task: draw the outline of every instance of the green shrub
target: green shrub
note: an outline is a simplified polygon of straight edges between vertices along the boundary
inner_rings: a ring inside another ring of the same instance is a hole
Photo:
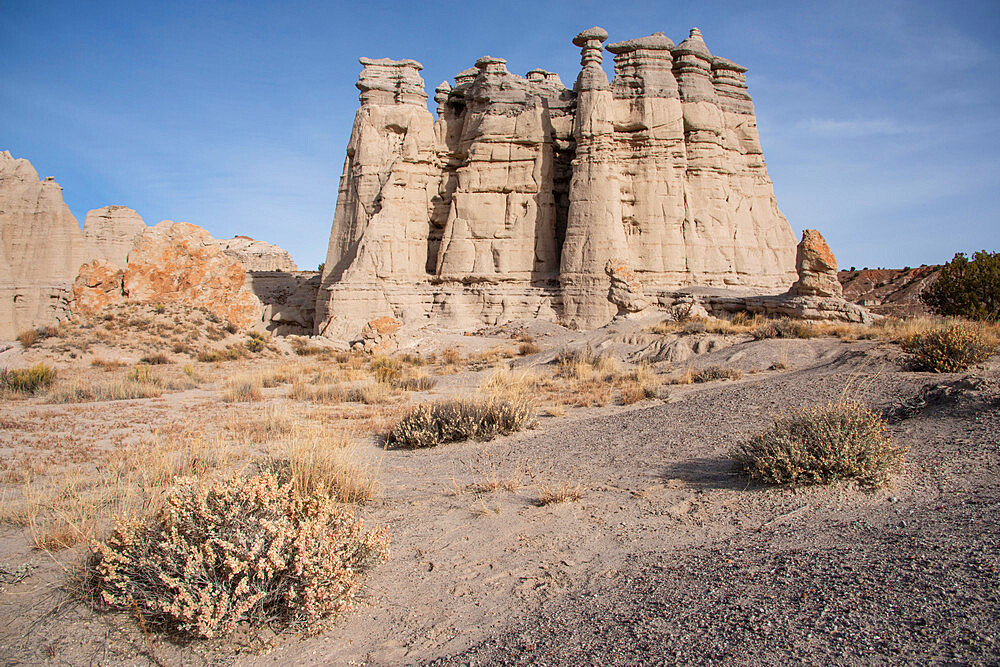
[[[997,321],[1000,317],[1000,252],[990,253],[983,250],[974,254],[971,261],[962,253],[957,253],[952,260],[942,267],[938,280],[921,292],[920,299],[935,313],[946,316],[958,316],[978,320]]]
[[[386,445],[403,448],[423,448],[470,439],[490,440],[499,435],[506,435],[533,426],[535,422],[534,411],[526,402],[494,399],[490,400],[453,400],[419,405],[412,409],[386,436]]]
[[[27,369],[0,369],[0,390],[28,394],[34,394],[37,390],[49,386],[55,378],[55,371],[43,363],[39,363]]]
[[[937,372],[959,372],[971,365],[985,360],[996,351],[996,342],[979,327],[969,324],[960,324],[916,334],[901,341],[901,347],[908,353],[911,367],[915,370]]]
[[[246,342],[246,346],[249,352],[256,354],[262,352],[266,346],[266,338],[261,333],[254,331],[248,332],[248,337]]]
[[[167,495],[164,508],[152,519],[120,523],[107,540],[94,546],[86,565],[85,589],[97,607],[133,612],[144,626],[173,630],[203,638],[225,637],[244,622],[254,628],[269,624],[315,631],[324,617],[350,609],[356,596],[364,569],[388,559],[388,538],[383,528],[366,531],[362,522],[335,500],[319,493],[303,496],[296,492],[291,481],[281,484],[274,473],[266,470],[247,478],[239,475],[211,482],[179,477]]]
[[[856,402],[840,402],[794,411],[788,416],[775,419],[771,427],[739,445],[730,455],[738,472],[767,483],[796,485],[829,483],[836,480],[853,479],[864,485],[875,487],[886,485],[890,474],[901,470],[906,449],[893,447],[886,424],[876,413]]]

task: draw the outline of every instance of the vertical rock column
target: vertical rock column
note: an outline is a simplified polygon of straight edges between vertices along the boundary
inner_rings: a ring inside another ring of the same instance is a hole
[[[612,82],[616,149],[620,165],[621,177],[622,222],[634,262],[633,266],[648,287],[676,287],[686,280],[686,248],[683,226],[685,217],[684,200],[686,165],[683,119],[677,82],[672,71],[672,41],[661,32],[648,36],[607,45],[607,50],[614,54],[616,76]]]
[[[610,85],[602,68],[602,44],[608,37],[606,30],[596,27],[580,33],[572,42],[582,49],[581,70],[576,84],[577,110],[574,125],[576,155],[572,164],[573,174],[570,186],[567,228],[561,256],[561,283],[563,291],[563,321],[568,327],[589,328],[603,325],[612,318],[617,310],[607,299],[608,281],[604,268],[610,258],[630,259],[628,245],[622,225],[620,189],[613,134],[613,99]]]
[[[406,319],[412,301],[398,292],[411,288],[416,280],[427,278],[430,218],[441,176],[433,120],[426,106],[427,97],[419,70],[423,68],[417,61],[361,58],[364,68],[356,85],[361,91],[361,106],[356,115],[339,190],[330,242],[316,307],[317,332],[347,338],[357,335],[364,324],[378,314]]]

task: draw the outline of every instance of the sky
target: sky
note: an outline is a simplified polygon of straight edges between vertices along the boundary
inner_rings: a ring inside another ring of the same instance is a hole
[[[522,75],[536,66],[556,72],[570,87],[579,70],[579,50],[570,43],[577,32],[598,24],[616,41],[663,31],[677,43],[698,25],[711,51],[748,67],[749,92],[754,98],[764,153],[779,205],[797,234],[807,227],[821,230],[843,267],[900,267],[946,262],[956,252],[1000,249],[1000,1],[714,2],[545,1],[437,2],[185,2],[81,2],[0,0],[0,149],[30,160],[42,177],[53,176],[63,187],[64,198],[81,225],[88,210],[117,203],[135,208],[149,225],[165,219],[197,223],[219,238],[242,234],[281,245],[306,270],[324,261],[346,146],[358,104],[358,56],[420,60],[428,92],[487,54],[507,58],[509,71]]]

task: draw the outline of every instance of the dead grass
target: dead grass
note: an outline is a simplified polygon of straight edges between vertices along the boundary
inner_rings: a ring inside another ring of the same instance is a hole
[[[164,388],[159,382],[152,382],[145,378],[137,379],[132,370],[128,375],[102,380],[92,380],[76,379],[56,384],[46,397],[46,403],[72,403],[140,399],[159,397],[163,394]]]
[[[263,397],[263,377],[259,374],[248,374],[229,378],[226,381],[221,394],[222,400],[229,403],[240,402],[250,402],[261,401]]]
[[[539,487],[539,496],[537,502],[538,506],[544,506],[566,502],[575,502],[581,499],[583,495],[583,489],[581,484],[576,484],[566,481],[555,483],[546,483]]]
[[[728,368],[716,365],[697,370],[690,368],[682,374],[671,377],[668,381],[671,384],[683,384],[702,383],[717,380],[737,380],[743,378],[743,372],[735,368]]]

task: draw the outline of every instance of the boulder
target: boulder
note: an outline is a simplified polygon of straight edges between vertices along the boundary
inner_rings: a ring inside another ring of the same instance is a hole
[[[635,272],[631,270],[625,260],[617,259],[611,259],[606,264],[605,271],[611,281],[607,299],[618,308],[618,316],[626,317],[639,313],[649,307],[653,301],[644,295],[642,283],[638,279]]]
[[[181,302],[193,307],[201,307],[232,324],[246,328],[253,327],[262,321],[263,304],[245,285],[246,275],[241,263],[224,252],[206,230],[188,223],[164,221],[145,230],[138,244],[129,256],[129,261],[124,273],[123,290],[128,300],[142,302]]]
[[[355,349],[361,349],[370,354],[394,352],[398,346],[396,335],[402,326],[399,321],[392,317],[384,316],[369,321],[361,331],[361,340],[354,344]]]

